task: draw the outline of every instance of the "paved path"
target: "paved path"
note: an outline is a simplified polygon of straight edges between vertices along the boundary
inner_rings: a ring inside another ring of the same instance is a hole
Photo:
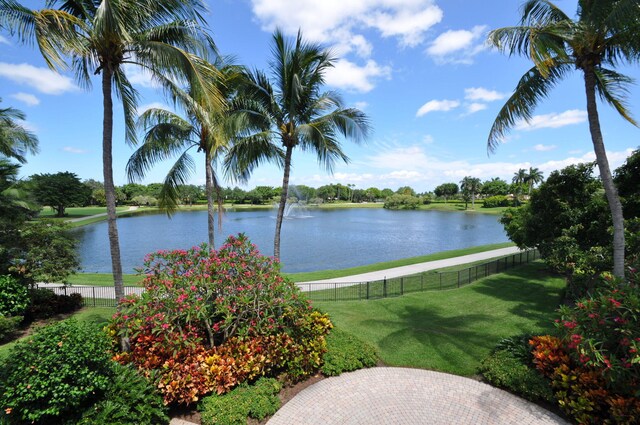
[[[69,223],[78,222],[91,219],[98,217],[102,217],[107,215],[107,211],[103,213],[99,213],[94,215],[81,217],[65,220],[65,221]],[[137,209],[139,207],[135,206],[130,206],[127,211],[132,211]]]
[[[268,421],[267,425],[353,425],[357,424],[394,425],[480,425],[484,424],[501,425],[534,425],[569,424],[557,416],[536,405],[501,390],[471,379],[427,370],[383,367],[361,370],[326,379],[303,390],[285,405]]]
[[[499,249],[434,261],[420,263],[383,270],[348,276],[302,283],[348,283],[372,281],[381,280],[385,278],[393,278],[417,274],[426,271],[475,262],[514,254],[521,251],[516,246]]]

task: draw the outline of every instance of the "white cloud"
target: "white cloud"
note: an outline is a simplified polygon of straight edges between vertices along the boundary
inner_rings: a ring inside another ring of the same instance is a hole
[[[538,144],[533,147],[533,148],[535,151],[544,152],[553,150],[557,148],[557,146],[555,145],[548,145]]]
[[[478,112],[487,108],[487,105],[482,103],[474,103],[476,102],[466,105],[467,110],[467,114],[472,114]]]
[[[344,35],[358,36],[357,31],[372,29],[376,30],[384,37],[396,37],[402,46],[415,46],[423,41],[425,33],[434,25],[442,20],[443,13],[433,0],[333,0],[252,0],[253,13],[262,25],[263,29],[270,32],[278,27],[291,36],[302,28],[307,39],[324,43],[339,44],[352,37]]]
[[[35,106],[39,104],[40,100],[34,95],[26,93],[20,92],[10,95],[11,99],[12,98],[22,102],[29,106]]]
[[[431,144],[435,142],[435,140],[433,136],[428,134],[423,137],[422,142],[424,144]]]
[[[445,111],[445,112],[458,107],[460,104],[460,102],[456,100],[431,100],[420,107],[416,113],[416,117],[420,117],[425,115],[428,113],[436,111]]]
[[[160,87],[158,83],[154,81],[152,75],[147,71],[142,69],[138,66],[130,65],[125,65],[124,70],[131,84],[141,86],[147,88],[155,89]]]
[[[503,99],[508,95],[493,90],[489,90],[481,87],[473,87],[465,89],[465,99],[472,101],[490,102]]]
[[[374,81],[383,78],[390,78],[391,72],[391,68],[387,66],[381,66],[371,59],[363,66],[358,65],[345,59],[336,60],[334,67],[327,69],[325,79],[327,84],[338,88],[360,92],[370,92],[374,87]]]
[[[0,76],[8,79],[18,84],[31,87],[42,93],[55,95],[78,90],[70,78],[57,73],[46,68],[40,68],[25,63],[19,64],[13,64],[0,62]]]
[[[533,116],[528,122],[522,121],[515,125],[514,129],[516,130],[531,131],[546,128],[555,128],[582,123],[587,120],[587,112],[582,110],[568,110],[561,113],[555,113]]]
[[[594,151],[590,151],[578,157],[571,157],[559,160],[551,160],[538,165],[539,169],[544,172],[546,178],[552,171],[560,170],[570,165],[593,162],[596,160]],[[606,152],[611,170],[613,170],[621,166],[632,153],[634,150],[630,148],[623,151],[608,151]],[[599,175],[599,170],[595,166],[595,173]]]
[[[358,109],[363,111],[368,108],[369,104],[365,101],[359,101],[354,104],[354,107]]]
[[[9,45],[10,44],[9,40],[1,35],[0,36],[0,44],[5,44]]]
[[[473,56],[485,49],[484,38],[487,26],[476,26],[469,30],[450,30],[441,34],[433,40],[425,52],[432,57],[438,63],[455,63],[468,64],[472,63]]]
[[[69,146],[63,147],[63,151],[75,154],[83,154],[88,153],[88,151],[83,149],[73,147]]]

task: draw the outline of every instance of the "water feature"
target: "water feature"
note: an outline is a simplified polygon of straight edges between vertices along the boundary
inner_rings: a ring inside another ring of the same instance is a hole
[[[283,218],[287,219],[306,218],[311,218],[308,207],[303,203],[298,201],[294,202],[287,201],[285,205],[284,213]],[[276,215],[279,206],[278,204],[274,204]]]
[[[295,272],[343,268],[427,254],[441,251],[507,241],[503,228],[495,215],[430,211],[394,211],[364,208],[360,209],[307,209],[306,219],[290,219],[283,222],[281,246],[281,256],[284,271]],[[146,253],[162,249],[188,248],[206,241],[206,211],[178,212],[170,219],[163,214],[145,215],[118,219],[123,267],[128,274],[140,266]],[[220,245],[229,234],[246,233],[265,255],[272,255],[275,226],[274,209],[227,211],[223,216],[222,231],[216,231],[216,245]],[[74,229],[78,239],[82,266],[84,272],[111,272],[106,221]]]

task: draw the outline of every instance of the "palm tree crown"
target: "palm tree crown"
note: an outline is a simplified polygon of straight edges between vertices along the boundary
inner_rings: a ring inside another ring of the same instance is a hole
[[[120,299],[124,294],[115,208],[115,187],[113,181],[112,157],[113,121],[113,91],[122,102],[127,141],[136,143],[135,114],[138,101],[138,93],[126,76],[125,65],[137,66],[149,73],[154,80],[170,90],[173,96],[181,96],[180,83],[186,80],[190,82],[193,90],[211,91],[211,100],[216,98],[213,89],[205,83],[213,70],[197,54],[204,56],[212,49],[213,41],[203,29],[204,20],[201,15],[205,5],[199,0],[48,0],[44,10],[29,10],[13,0],[0,0],[0,25],[15,33],[21,41],[36,42],[47,64],[54,69],[66,68],[65,58],[70,58],[72,68],[80,85],[90,89],[92,75],[100,75],[103,98],[103,169],[108,221],[108,230],[116,296]]]
[[[282,190],[276,222],[276,230],[274,240],[274,257],[280,258],[280,234],[288,190],[292,153],[295,148],[316,153],[318,161],[330,172],[337,160],[349,161],[340,144],[339,136],[350,138],[358,142],[365,139],[369,131],[369,124],[366,115],[355,108],[345,108],[339,95],[335,92],[321,92],[326,70],[333,66],[335,60],[329,51],[319,45],[305,42],[300,32],[293,43],[288,41],[278,29],[273,36],[271,71],[271,80],[264,72],[256,71],[247,74],[248,82],[236,104],[239,118],[248,130],[239,137],[227,157],[228,168],[242,178],[247,178],[255,167],[265,161],[275,161],[284,168]]]
[[[18,120],[24,120],[25,116],[23,112],[11,107],[6,108],[0,108],[0,155],[9,158],[13,158],[17,160],[21,163],[26,163],[25,155],[28,153],[35,154],[38,150],[38,141],[35,135],[18,122]]]
[[[637,63],[640,59],[640,6],[639,0],[578,0],[577,20],[572,19],[548,0],[528,0],[523,5],[520,25],[498,29],[490,32],[489,39],[497,48],[510,54],[517,54],[528,57],[533,61],[534,65],[520,80],[514,92],[500,111],[490,131],[487,147],[492,152],[503,139],[507,131],[520,120],[530,120],[536,105],[549,94],[550,90],[574,69],[580,70],[584,78],[589,127],[600,173],[610,207],[614,225],[614,274],[624,276],[624,224],[622,216],[622,207],[613,182],[604,146],[597,110],[596,95],[616,109],[624,119],[636,125],[626,106],[627,87],[631,82],[630,78],[617,72],[613,68],[623,63]]]

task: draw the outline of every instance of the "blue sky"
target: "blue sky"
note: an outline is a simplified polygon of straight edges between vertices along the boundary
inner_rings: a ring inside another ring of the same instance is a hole
[[[518,124],[494,154],[487,156],[487,134],[500,107],[530,63],[523,58],[505,56],[484,45],[489,30],[517,24],[520,2],[509,0],[470,1],[464,0],[209,0],[208,24],[222,54],[234,54],[241,64],[266,70],[270,52],[271,33],[276,26],[293,36],[301,27],[304,37],[331,47],[339,58],[327,78],[327,89],[341,90],[346,104],[360,108],[369,115],[375,131],[366,143],[358,146],[346,140],[343,145],[352,162],[336,165],[332,176],[319,166],[312,155],[296,152],[291,182],[317,187],[329,183],[355,184],[357,188],[413,186],[418,192],[427,191],[444,182],[458,182],[466,175],[487,179],[497,176],[509,180],[519,168],[539,167],[546,175],[569,164],[594,160],[586,117],[586,102],[580,73],[573,74],[540,105],[532,122]],[[102,106],[97,77],[91,92],[78,88],[70,75],[60,75],[47,70],[35,47],[20,45],[9,34],[0,32],[0,95],[3,107],[12,106],[27,113],[25,125],[38,135],[41,151],[23,166],[22,175],[71,171],[83,179],[102,180],[101,139]],[[623,120],[609,106],[600,103],[601,123],[610,163],[614,169],[640,144],[640,130]],[[114,177],[118,185],[127,183],[124,168],[133,149],[125,144],[120,108],[115,108]],[[143,97],[139,108],[167,104],[143,74],[132,68],[129,73]],[[248,185],[281,185],[281,171],[271,165],[257,170]],[[640,119],[640,89],[634,85],[628,99],[633,116]],[[170,164],[159,164],[148,176],[144,183],[161,181]],[[196,154],[197,171],[191,183],[204,184],[203,159]],[[555,3],[573,16],[577,1],[560,0]],[[639,75],[637,67],[619,69],[633,78]],[[27,1],[28,7],[40,7],[41,2]]]

